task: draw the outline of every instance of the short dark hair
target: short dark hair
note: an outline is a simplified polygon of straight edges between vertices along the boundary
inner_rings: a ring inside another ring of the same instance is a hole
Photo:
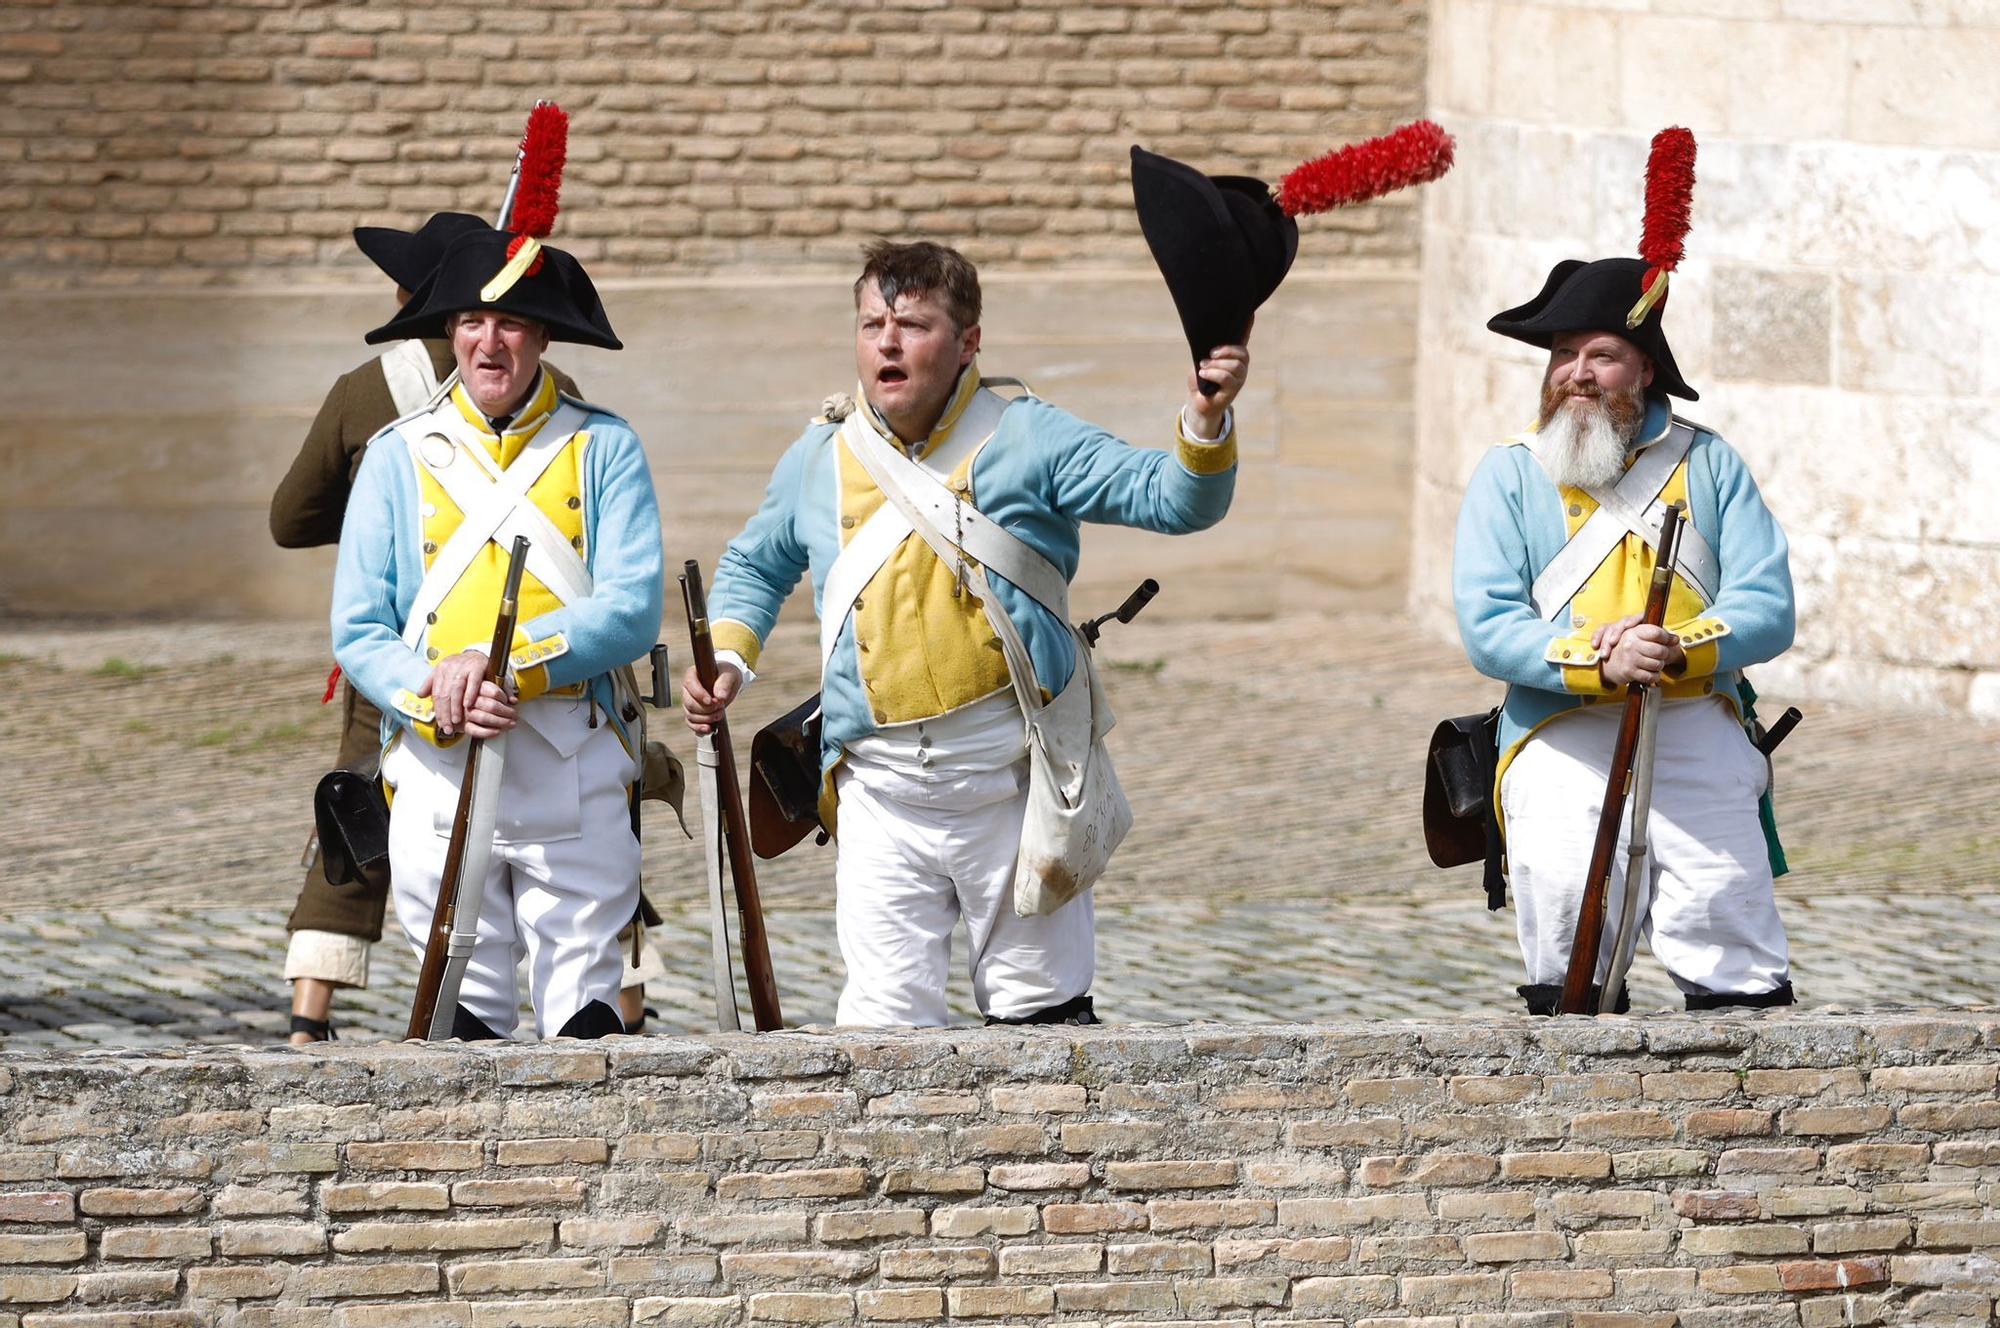
[[[857,306],[863,290],[872,279],[886,304],[892,308],[900,296],[931,293],[939,297],[960,331],[978,324],[981,313],[981,291],[976,267],[955,249],[929,241],[898,243],[883,239],[868,243],[863,250],[865,265],[853,288]]]

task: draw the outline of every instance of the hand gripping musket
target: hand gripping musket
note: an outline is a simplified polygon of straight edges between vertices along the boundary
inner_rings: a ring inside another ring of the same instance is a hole
[[[698,738],[698,773],[703,809],[705,855],[710,888],[712,947],[718,1027],[725,1032],[740,1029],[727,928],[727,908],[721,884],[725,859],[732,878],[740,922],[743,962],[756,1030],[763,1032],[784,1027],[765,931],[742,793],[726,720],[718,716],[710,733]],[[695,670],[701,685],[713,693],[718,673],[699,562],[688,560],[681,578]]]
[[[1627,796],[1632,787],[1642,721],[1652,687],[1635,681],[1629,685],[1612,761],[1558,1010],[1562,1013],[1598,1013],[1599,995],[1592,990],[1603,934],[1613,860]],[[1684,508],[1678,502],[1667,508],[1643,622],[1650,627],[1663,625]],[[1616,993],[1608,981],[1600,994],[1615,1001]],[[1646,772],[1650,799],[1650,760]]]
[[[492,851],[500,785],[504,774],[506,739],[505,733],[493,739],[468,738],[461,787],[406,1038],[440,1040],[451,1037],[462,978],[475,943],[486,874]],[[519,590],[530,540],[518,535],[512,543],[508,571],[483,680],[507,689],[510,679],[509,661],[518,618]]]

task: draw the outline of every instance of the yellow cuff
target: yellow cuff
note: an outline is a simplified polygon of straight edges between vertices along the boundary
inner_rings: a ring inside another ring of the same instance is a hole
[[[509,657],[518,696],[521,701],[534,700],[549,690],[547,662],[568,653],[569,648],[566,636],[559,632],[535,641],[526,641],[525,632],[517,629],[515,648]]]
[[[737,621],[724,619],[711,621],[710,630],[713,647],[717,650],[730,650],[740,656],[751,669],[756,669],[762,644],[755,633],[746,625]]]
[[[1205,442],[1192,438],[1187,431],[1184,414],[1176,411],[1176,457],[1182,466],[1196,476],[1210,476],[1223,473],[1235,466],[1237,459],[1236,433],[1232,416],[1230,429],[1220,441]]]
[[[437,729],[432,698],[419,696],[407,689],[399,689],[392,698],[392,707],[410,721],[409,727],[431,745],[442,748],[455,744],[463,734],[441,737]]]
[[[1667,671],[1674,680],[1712,676],[1716,672],[1719,656],[1719,639],[1730,634],[1730,627],[1719,619],[1704,617],[1691,620],[1683,625],[1668,627],[1680,640],[1687,659],[1680,669]]]
[[[1605,684],[1599,668],[1603,653],[1593,646],[1588,637],[1560,637],[1551,642],[1544,656],[1545,660],[1560,667],[1566,689],[1569,693],[1602,696],[1618,690]]]

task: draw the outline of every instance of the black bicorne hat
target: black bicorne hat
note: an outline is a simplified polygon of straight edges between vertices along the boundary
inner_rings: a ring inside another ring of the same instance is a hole
[[[1255,311],[1279,286],[1297,254],[1298,224],[1279,206],[1265,182],[1244,176],[1210,176],[1182,163],[1135,146],[1131,149],[1134,200],[1142,232],[1171,293],[1196,364],[1218,346],[1241,343]]]
[[[500,279],[510,264],[509,248],[519,237],[481,222],[478,230],[468,230],[451,239],[441,261],[395,318],[365,335],[369,345],[406,338],[445,338],[450,314],[490,308],[544,324],[552,339],[616,350],[623,347],[611,327],[598,294],[579,260],[564,250],[539,244],[539,267],[507,283]]]
[[[1699,401],[1698,393],[1683,380],[1662,329],[1664,303],[1654,304],[1636,327],[1628,326],[1628,316],[1645,291],[1642,285],[1650,265],[1641,258],[1613,257],[1590,262],[1573,259],[1560,261],[1551,271],[1540,293],[1528,302],[1497,314],[1486,324],[1489,330],[1546,349],[1557,335],[1575,332],[1609,332],[1629,340],[1653,361],[1655,375],[1650,390],[1690,401]]]
[[[403,290],[414,292],[438,265],[450,241],[460,234],[486,228],[487,223],[479,216],[458,212],[440,212],[432,215],[414,232],[387,227],[356,227],[353,232],[355,243],[368,258]]]

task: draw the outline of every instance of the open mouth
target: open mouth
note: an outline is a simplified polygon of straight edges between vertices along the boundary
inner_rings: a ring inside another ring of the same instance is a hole
[[[903,369],[893,366],[885,366],[878,370],[877,377],[878,384],[886,386],[900,384],[908,380],[908,375]]]

